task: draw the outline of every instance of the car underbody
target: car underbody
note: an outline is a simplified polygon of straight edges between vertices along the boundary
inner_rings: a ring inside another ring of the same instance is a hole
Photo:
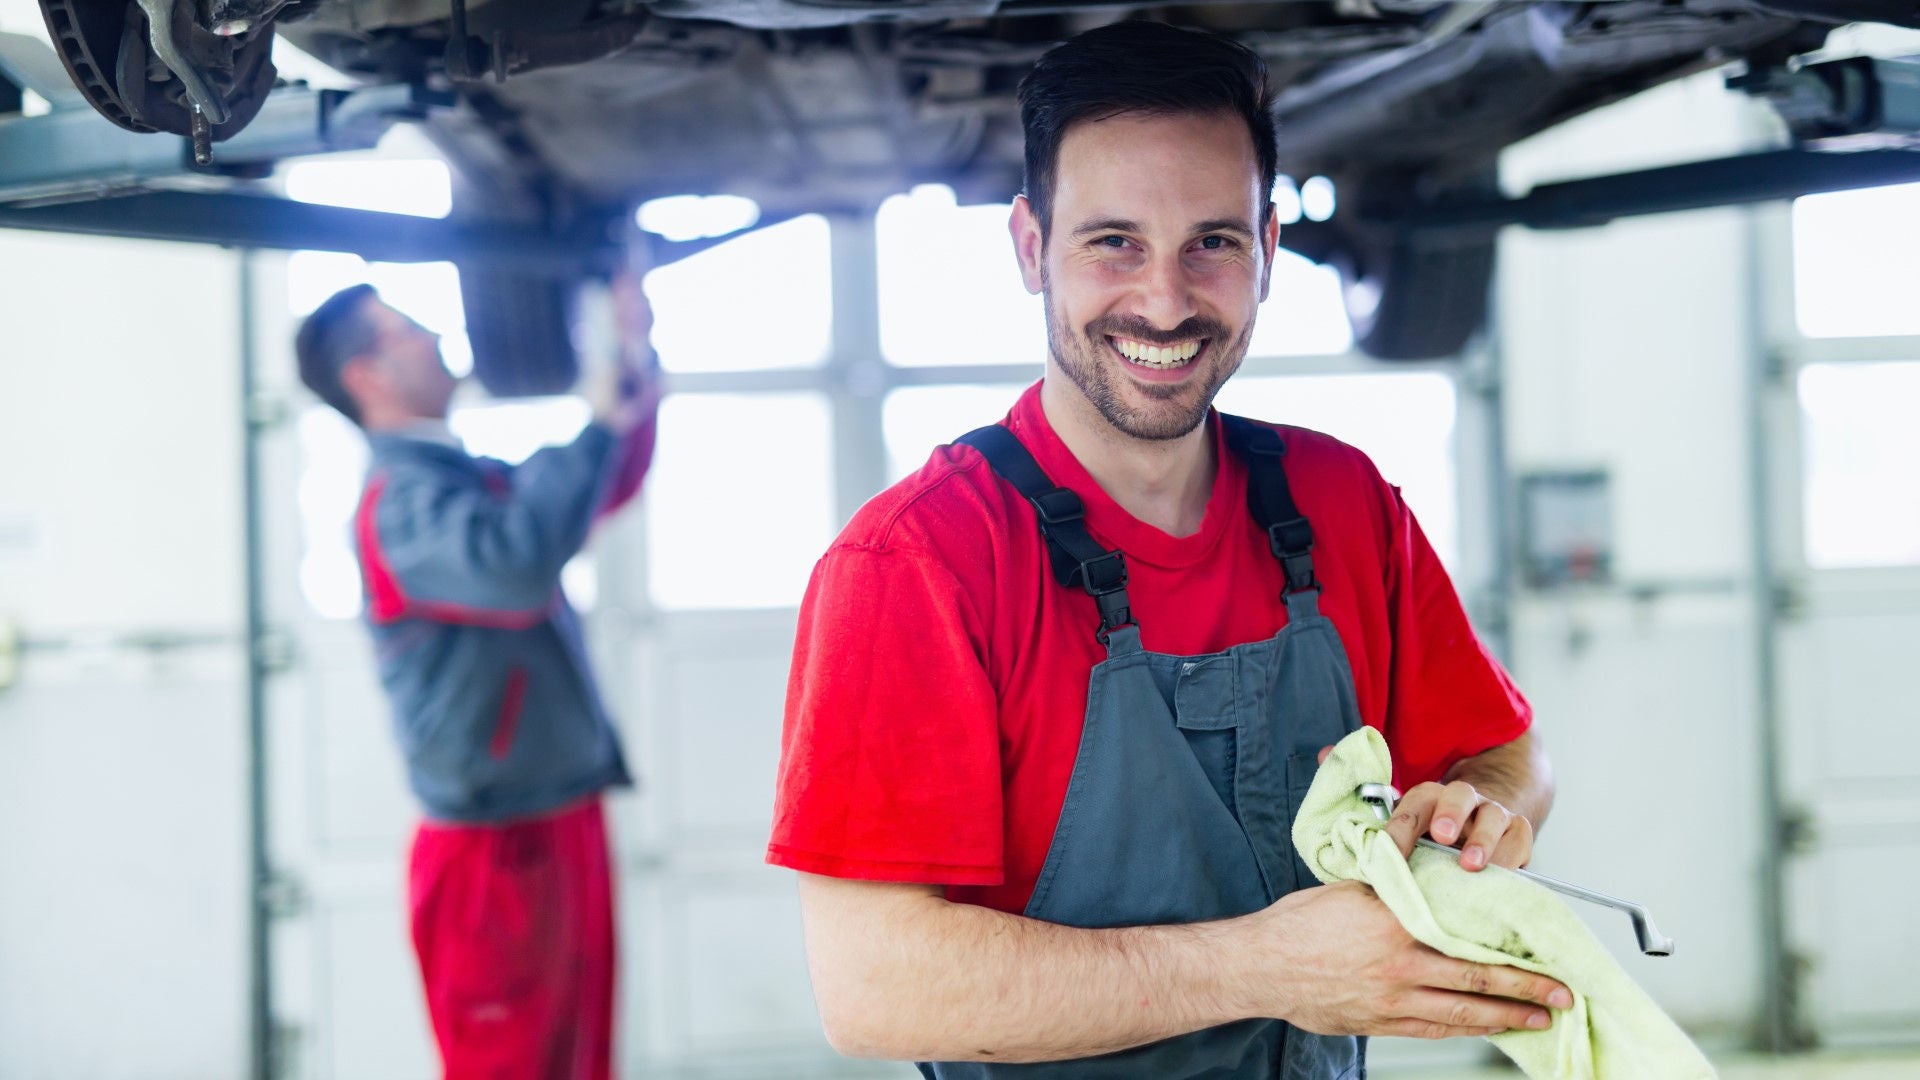
[[[1032,0],[40,0],[60,61],[85,103],[123,129],[187,136],[197,147],[196,179],[248,182],[285,146],[248,149],[248,126],[279,124],[271,103],[312,98],[322,126],[346,131],[347,100],[388,102],[383,119],[418,123],[457,170],[459,217],[565,237],[600,236],[649,197],[724,192],[754,199],[767,221],[814,211],[862,211],[918,183],[950,184],[962,202],[1006,201],[1021,188],[1022,152],[1014,90],[1047,47],[1085,28],[1122,18],[1157,18],[1231,35],[1262,55],[1275,79],[1281,173],[1296,180],[1325,176],[1340,196],[1337,215],[1284,230],[1284,245],[1342,271],[1360,348],[1384,358],[1431,358],[1454,353],[1483,322],[1494,230],[1504,221],[1421,231],[1418,221],[1498,200],[1493,168],[1503,148],[1572,117],[1691,73],[1730,64],[1786,115],[1797,142],[1818,149],[1820,137],[1886,134],[1897,118],[1875,69],[1803,73],[1797,59],[1820,48],[1832,27],[1861,20],[1920,26],[1920,7],[1883,0],[1477,0],[1274,0],[1159,6]],[[363,89],[315,94],[277,80],[271,55],[277,38],[298,46]]]

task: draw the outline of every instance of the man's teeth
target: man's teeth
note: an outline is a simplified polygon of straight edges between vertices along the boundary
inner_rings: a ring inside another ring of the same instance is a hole
[[[1166,368],[1177,367],[1191,360],[1200,350],[1201,342],[1191,341],[1171,346],[1162,347],[1149,345],[1127,339],[1113,338],[1114,343],[1119,352],[1129,360],[1145,365]]]

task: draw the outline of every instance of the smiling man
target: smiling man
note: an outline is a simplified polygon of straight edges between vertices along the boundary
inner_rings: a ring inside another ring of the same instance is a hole
[[[1211,401],[1243,360],[1278,240],[1270,203],[1276,156],[1264,65],[1236,43],[1156,24],[1128,22],[1091,31],[1048,52],[1020,87],[1028,181],[1009,222],[1022,278],[1045,298],[1050,355],[1044,376],[1000,424],[968,434],[863,509],[818,564],[803,607],[788,700],[770,862],[797,870],[814,986],[830,1041],[848,1055],[916,1059],[929,1077],[1345,1078],[1363,1073],[1363,1035],[1469,1036],[1546,1025],[1568,990],[1535,974],[1453,960],[1414,941],[1364,885],[1319,886],[1289,846],[1289,828],[1324,747],[1365,723],[1387,736],[1405,796],[1390,830],[1406,851],[1420,834],[1460,846],[1463,867],[1524,864],[1552,791],[1525,701],[1472,633],[1455,592],[1409,510],[1362,453],[1319,433],[1220,416]]]

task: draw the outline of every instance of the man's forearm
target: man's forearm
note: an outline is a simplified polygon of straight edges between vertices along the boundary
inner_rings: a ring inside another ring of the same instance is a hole
[[[1464,781],[1512,812],[1525,816],[1537,833],[1552,807],[1554,791],[1551,763],[1540,740],[1531,730],[1511,742],[1460,761],[1446,774],[1445,781]]]
[[[862,919],[837,918],[834,892],[871,886],[802,875],[802,892],[815,988],[830,1041],[850,1057],[1016,1062],[1072,1059],[1107,1053],[1247,1017],[1255,993],[1235,962],[1238,921],[1098,930],[1061,926],[971,905],[949,903],[936,891],[907,886],[891,891],[880,908],[864,907]]]

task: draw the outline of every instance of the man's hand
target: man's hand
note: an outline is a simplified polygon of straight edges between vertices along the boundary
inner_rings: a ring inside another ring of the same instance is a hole
[[[624,357],[638,367],[655,367],[650,339],[654,317],[642,283],[642,275],[632,267],[626,267],[614,274],[609,283],[609,290],[616,329]]]
[[[594,420],[620,437],[654,419],[661,401],[658,380],[621,362],[596,373],[588,392]]]
[[[619,346],[617,363],[598,373],[589,393],[595,420],[621,436],[651,420],[657,412],[661,396],[660,368],[649,339],[653,317],[638,275],[624,269],[610,281],[609,290]]]
[[[1440,1038],[1489,1035],[1512,1029],[1540,1029],[1549,1026],[1552,1017],[1542,1006],[1571,1007],[1571,991],[1552,979],[1514,968],[1476,964],[1449,957],[1413,939],[1369,887],[1355,881],[1296,891],[1246,920],[1260,924],[1258,937],[1272,953],[1256,961],[1272,972],[1270,991],[1280,1007],[1255,1009],[1256,1014],[1279,1016],[1295,1026],[1316,1033]]]
[[[1444,783],[1422,783],[1400,797],[1386,830],[1404,856],[1410,856],[1420,836],[1430,836],[1439,843],[1461,848],[1460,866],[1476,872],[1491,864],[1517,870],[1530,861],[1536,830],[1552,803],[1552,771],[1543,749],[1530,730],[1508,743],[1462,760],[1450,771]],[[1322,747],[1318,758],[1322,763],[1333,747]]]
[[[1531,821],[1490,798],[1462,779],[1443,784],[1427,782],[1411,789],[1398,801],[1386,830],[1404,855],[1410,855],[1419,837],[1430,836],[1440,843],[1461,848],[1460,865],[1468,871],[1479,871],[1490,863],[1513,869],[1523,867],[1530,859],[1534,836]]]

